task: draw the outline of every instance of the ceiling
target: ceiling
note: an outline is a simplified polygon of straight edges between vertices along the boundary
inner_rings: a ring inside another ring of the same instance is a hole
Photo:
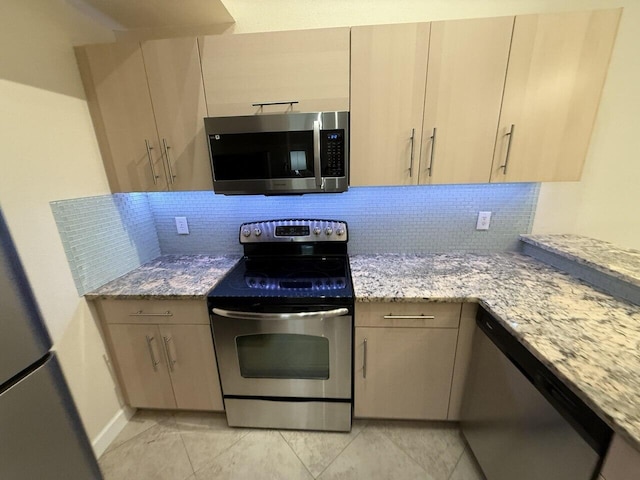
[[[229,13],[221,0],[67,0],[68,3],[114,30],[127,30],[177,28],[233,23],[234,19]]]

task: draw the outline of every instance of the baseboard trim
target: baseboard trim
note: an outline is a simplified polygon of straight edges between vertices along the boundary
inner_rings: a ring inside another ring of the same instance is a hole
[[[136,410],[126,406],[119,410],[96,437],[93,441],[92,444],[93,449],[96,456],[98,458],[103,454],[111,443],[124,428],[127,424],[131,417],[135,414]]]

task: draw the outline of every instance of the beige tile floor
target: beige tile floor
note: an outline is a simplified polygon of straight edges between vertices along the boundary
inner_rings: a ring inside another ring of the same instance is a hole
[[[106,480],[143,480],[147,479],[188,480],[231,479],[367,479],[484,480],[468,450],[456,425],[440,422],[366,421],[355,420],[351,433],[306,432],[231,428],[227,426],[224,414],[210,413],[139,411],[101,457],[99,461]]]

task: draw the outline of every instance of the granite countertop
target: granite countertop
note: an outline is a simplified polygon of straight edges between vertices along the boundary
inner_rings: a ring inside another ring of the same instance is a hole
[[[640,449],[640,307],[614,298],[576,279],[530,257],[514,253],[499,254],[355,255],[350,256],[356,302],[372,302],[425,301],[450,302],[465,301],[478,302],[497,317],[520,341],[619,433]],[[88,299],[104,298],[135,299],[154,298],[203,298],[238,261],[240,257],[200,255],[163,255],[87,294]]]
[[[640,251],[631,249],[623,249],[608,242],[578,235],[562,234],[550,234],[546,235],[520,235],[522,241],[581,264],[588,266],[596,270],[636,286],[640,287]]]
[[[351,264],[356,302],[437,301],[477,301],[501,321],[513,335],[562,380],[614,429],[640,449],[640,307],[614,298],[593,288],[587,284],[529,257],[514,253],[483,255],[467,254],[401,255],[351,255]]]
[[[132,299],[161,298],[165,299],[190,298],[205,298],[207,294],[219,281],[239,260],[239,256],[183,255],[163,255],[147,263],[85,295],[89,299],[105,298]]]

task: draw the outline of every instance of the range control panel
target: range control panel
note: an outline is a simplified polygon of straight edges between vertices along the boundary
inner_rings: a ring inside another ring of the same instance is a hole
[[[240,226],[240,244],[257,243],[294,242],[348,242],[348,236],[347,223],[342,221],[311,219],[283,219],[245,223]]]

